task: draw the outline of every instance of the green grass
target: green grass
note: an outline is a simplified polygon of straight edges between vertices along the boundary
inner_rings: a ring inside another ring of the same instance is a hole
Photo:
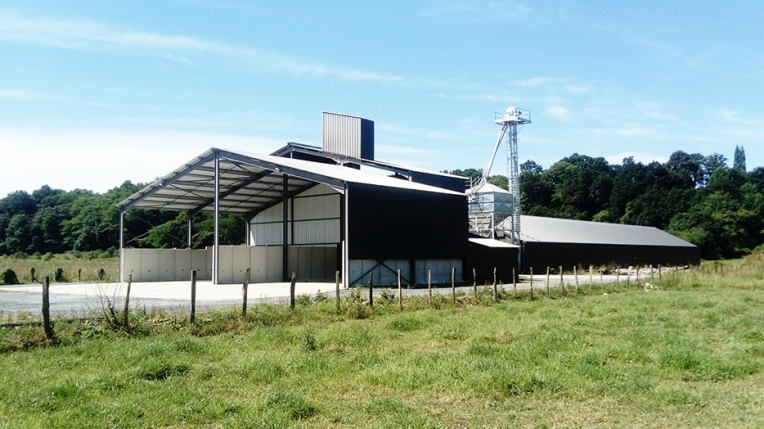
[[[0,256],[0,273],[9,268],[15,271],[20,282],[25,284],[32,283],[41,283],[43,277],[49,276],[53,283],[56,268],[62,268],[65,282],[96,282],[100,281],[111,282],[118,282],[119,259],[114,257],[105,257],[89,258],[87,254],[79,254],[80,258],[73,254],[48,254],[38,257],[29,256],[24,258],[16,258],[8,256]],[[104,279],[99,279],[98,272],[101,267],[104,271]],[[33,282],[31,277],[30,268],[34,268],[36,280]]]
[[[697,272],[664,277],[657,290],[610,288],[576,292],[532,300],[524,293],[494,304],[486,291],[478,300],[462,294],[455,305],[449,297],[407,298],[403,312],[396,301],[379,300],[372,311],[357,299],[346,299],[342,315],[337,313],[332,302],[304,303],[291,312],[287,306],[263,305],[252,307],[244,321],[232,309],[198,315],[194,326],[183,315],[135,313],[129,332],[95,323],[58,324],[55,344],[45,343],[39,326],[0,330],[0,426],[17,428],[70,427],[218,427],[222,428],[301,427],[393,428],[488,427],[652,427],[656,428],[759,427],[764,415],[764,264],[752,258],[747,267],[719,274]]]

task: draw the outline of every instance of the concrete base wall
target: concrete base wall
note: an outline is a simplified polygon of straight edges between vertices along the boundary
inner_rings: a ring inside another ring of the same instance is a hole
[[[127,281],[129,275],[136,282],[180,281],[190,280],[192,269],[197,271],[197,280],[212,280],[212,261],[213,247],[202,249],[123,249],[124,264],[123,281]],[[219,246],[219,284],[230,284],[243,283],[247,268],[251,268],[250,283],[264,283],[281,282],[283,273],[283,248],[279,246]],[[333,281],[337,265],[337,245],[327,246],[290,246],[288,250],[289,254],[289,272],[296,272],[299,281]]]
[[[124,268],[122,281],[128,281],[128,275],[132,275],[132,280],[136,282],[148,282],[169,281],[190,280],[192,270],[198,271],[197,278],[201,280],[211,280],[211,249],[123,249]]]

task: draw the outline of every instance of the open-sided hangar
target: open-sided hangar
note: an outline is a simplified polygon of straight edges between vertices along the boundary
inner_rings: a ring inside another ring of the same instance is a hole
[[[461,281],[463,264],[468,255],[467,217],[464,192],[465,182],[461,177],[373,160],[373,122],[357,117],[324,113],[324,149],[291,143],[271,155],[260,155],[213,148],[119,203],[122,217],[127,209],[136,208],[215,213],[215,243],[211,248],[199,250],[179,249],[123,249],[120,263],[121,279],[131,274],[135,281],[186,280],[192,270],[197,270],[200,278],[219,283],[242,282],[246,268],[252,269],[251,282],[285,281],[294,271],[302,281],[333,281],[335,272],[340,270],[344,285],[365,284],[371,272],[377,284],[393,284],[399,269],[405,283],[426,283],[430,271],[434,283],[451,282],[451,269],[456,269],[457,281]],[[248,219],[247,246],[220,246],[218,240],[218,217],[220,212],[241,213]]]
[[[188,211],[190,237],[194,213],[213,212],[215,221],[214,246],[202,249],[179,249],[126,249],[120,228],[120,276],[124,282],[130,274],[134,281],[162,281],[187,280],[194,269],[200,278],[218,284],[243,282],[245,270],[250,269],[252,283],[286,281],[294,271],[302,281],[334,281],[335,271],[340,271],[343,285],[366,284],[373,273],[376,284],[395,284],[398,269],[405,284],[426,284],[428,272],[432,273],[432,283],[450,283],[453,269],[458,281],[472,281],[474,268],[479,283],[492,280],[495,266],[499,281],[511,282],[513,268],[518,268],[518,253],[522,247],[523,272],[532,266],[584,265],[597,262],[591,256],[608,256],[613,248],[595,244],[596,239],[570,238],[567,242],[537,238],[550,220],[533,223],[525,220],[520,247],[496,240],[470,236],[465,181],[462,177],[374,160],[374,122],[362,118],[331,113],[323,113],[323,148],[290,143],[268,156],[213,148],[119,203],[121,221],[129,208]],[[700,255],[695,246],[660,231],[675,241],[657,241],[635,253],[631,247],[652,243],[649,236],[636,243],[628,233],[611,245],[631,256],[632,264],[697,263]],[[242,213],[248,220],[246,246],[219,246],[219,213]],[[570,230],[596,232],[582,224],[567,224]],[[618,236],[626,226],[615,225],[606,232]],[[598,252],[582,252],[590,247]]]

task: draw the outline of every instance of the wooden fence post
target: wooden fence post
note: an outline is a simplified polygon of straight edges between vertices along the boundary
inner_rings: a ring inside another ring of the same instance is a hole
[[[576,291],[577,295],[579,291],[579,281],[577,271],[577,266],[574,265],[573,269],[574,273],[575,281]]]
[[[636,269],[636,283],[637,287],[639,286],[640,274],[640,272],[641,266],[637,266]]]
[[[295,308],[295,300],[296,278],[296,272],[293,272],[291,277],[290,290],[290,308],[293,309]]]
[[[78,282],[81,281],[81,273],[82,269],[80,268],[78,268]]]
[[[129,326],[129,320],[128,316],[129,310],[129,303],[131,288],[132,278],[132,274],[128,275],[128,280],[125,298],[123,312],[123,326],[127,329]]]
[[[546,275],[546,293],[548,297],[550,294],[549,278],[550,276],[550,268],[551,267],[547,266]]]
[[[43,281],[42,288],[42,306],[43,326],[45,335],[48,340],[52,340],[54,335],[52,327],[50,321],[50,314],[49,287],[50,283],[49,276],[45,276]]]
[[[633,266],[629,266],[628,269],[627,274],[627,278],[626,287],[628,288],[630,285],[630,278],[632,267]]]
[[[565,295],[565,288],[563,274],[563,266],[559,266],[560,275],[560,279],[561,291],[562,295]]]
[[[604,269],[602,266],[600,269],[600,275],[601,287],[604,288],[604,284],[603,275]]]
[[[195,313],[196,293],[197,271],[192,269],[191,276],[191,300],[190,323],[194,324],[195,320]]]
[[[455,302],[456,302],[455,286],[455,267],[452,267],[451,274],[452,297],[452,301]]]
[[[497,269],[498,268],[494,267],[493,274],[493,297],[494,301],[498,301],[497,279]]]
[[[530,298],[533,299],[533,269],[534,268],[530,267]]]
[[[589,270],[589,281],[590,291],[592,290],[593,286],[593,267],[590,263]]]
[[[472,269],[473,275],[473,285],[474,295],[476,299],[478,294],[477,291],[476,270],[475,268],[474,268]]]
[[[655,277],[654,274],[653,266],[654,265],[650,264],[651,282],[652,286],[653,285],[655,284],[654,277]]]
[[[402,289],[401,276],[401,271],[399,268],[397,271],[398,293],[399,291],[399,306],[401,310],[403,307]]]
[[[250,278],[251,273],[251,269],[247,268],[246,270],[242,287],[242,318],[246,317],[248,298],[248,289]]]
[[[512,274],[513,278],[513,284],[514,296],[516,299],[517,295],[517,282],[516,269],[514,266]]]
[[[431,276],[431,269],[428,269],[428,291],[430,304],[432,301],[432,295]]]
[[[617,275],[616,276],[616,282],[615,286],[617,287],[619,286],[620,278],[620,268],[618,265],[616,268]]]
[[[662,268],[661,264],[658,264],[658,268],[659,280],[662,280]]]
[[[341,306],[340,285],[340,271],[336,271],[335,276],[335,280],[336,288],[335,286],[336,296],[336,307],[338,312],[342,312]]]
[[[370,308],[373,308],[373,271],[369,273],[370,277],[369,278],[369,304]]]

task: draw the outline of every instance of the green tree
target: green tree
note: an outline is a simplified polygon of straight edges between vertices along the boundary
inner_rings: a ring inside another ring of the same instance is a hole
[[[733,169],[738,170],[744,172],[746,171],[746,160],[745,151],[743,146],[736,146],[735,148],[733,164]]]

